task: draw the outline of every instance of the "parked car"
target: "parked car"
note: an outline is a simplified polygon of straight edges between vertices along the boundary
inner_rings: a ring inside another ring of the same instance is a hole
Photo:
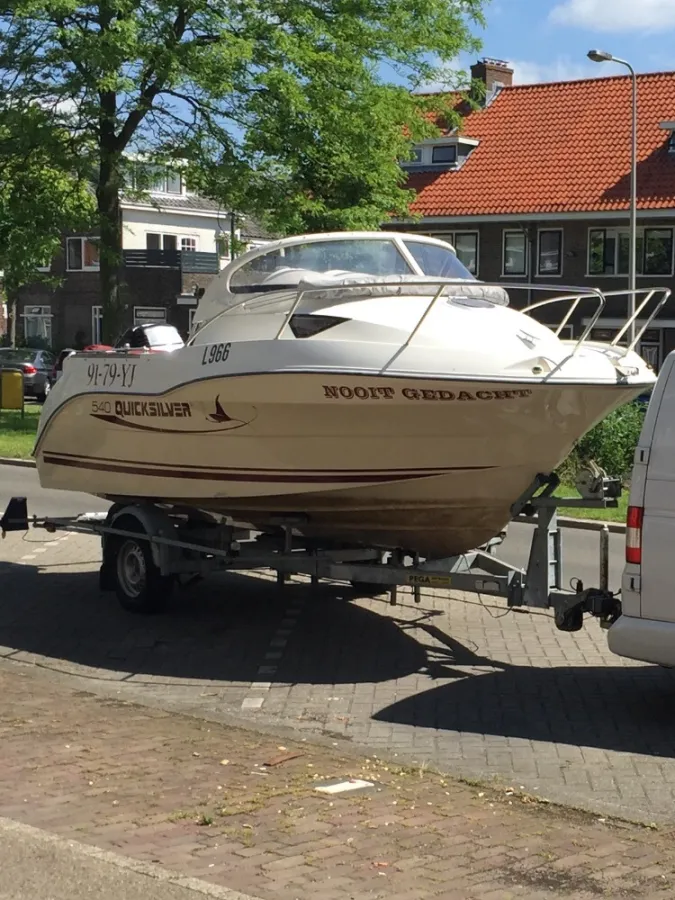
[[[26,396],[34,397],[40,402],[44,402],[51,388],[50,377],[56,358],[51,352],[45,350],[25,348],[0,348],[0,369],[5,368],[18,369],[22,370],[24,378],[24,392]]]
[[[62,373],[64,360],[69,356],[75,352],[75,350],[71,348],[66,348],[61,351],[56,359],[49,376],[50,386],[54,385]]]

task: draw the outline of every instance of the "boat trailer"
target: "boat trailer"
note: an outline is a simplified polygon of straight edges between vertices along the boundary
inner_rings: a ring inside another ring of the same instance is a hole
[[[215,571],[274,570],[280,586],[292,575],[308,575],[313,585],[323,579],[348,582],[357,593],[373,595],[388,591],[390,603],[395,606],[400,586],[412,587],[414,601],[419,604],[423,589],[446,589],[505,598],[509,607],[552,608],[557,628],[569,632],[582,629],[584,612],[598,618],[603,627],[608,627],[621,615],[621,604],[609,589],[609,531],[606,525],[600,532],[599,585],[588,589],[577,579],[573,589],[562,588],[563,540],[557,517],[558,507],[597,509],[617,507],[622,485],[593,465],[581,472],[576,482],[581,498],[553,497],[560,483],[556,475],[539,475],[511,508],[513,520],[535,525],[526,569],[520,569],[498,558],[497,549],[506,535],[506,530],[479,549],[441,560],[423,560],[404,552],[309,540],[297,534],[303,516],[278,516],[269,532],[260,533],[191,507],[165,506],[144,499],[114,503],[107,513],[90,513],[68,518],[29,518],[26,498],[13,497],[0,521],[1,533],[41,528],[51,533],[61,530],[98,535],[102,540],[101,590],[114,590],[123,608],[141,613],[160,612],[176,582],[185,586]]]

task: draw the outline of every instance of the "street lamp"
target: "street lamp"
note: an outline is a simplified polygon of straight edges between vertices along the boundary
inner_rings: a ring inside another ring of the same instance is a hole
[[[637,219],[637,80],[635,71],[630,63],[605,51],[594,49],[589,51],[587,55],[590,60],[598,63],[607,62],[613,62],[624,66],[629,70],[632,80],[632,130],[631,159],[630,196],[629,270],[629,312],[632,319],[628,335],[631,344],[635,337],[636,324],[633,318],[636,306],[636,273]]]

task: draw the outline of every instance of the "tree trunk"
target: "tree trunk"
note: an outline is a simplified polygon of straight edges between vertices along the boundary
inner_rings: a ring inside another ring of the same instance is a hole
[[[121,212],[119,193],[120,183],[117,158],[115,153],[108,154],[103,149],[97,191],[97,199],[100,227],[100,273],[99,278],[103,318],[102,327],[102,340],[107,343],[113,343],[123,325],[124,306],[121,294],[122,232]]]
[[[12,297],[8,296],[8,313],[10,320],[10,348],[16,348],[18,302],[16,296]]]

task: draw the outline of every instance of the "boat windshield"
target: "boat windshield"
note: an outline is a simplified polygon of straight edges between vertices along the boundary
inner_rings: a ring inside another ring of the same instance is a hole
[[[305,273],[351,272],[379,276],[413,275],[413,271],[393,240],[338,239],[336,240],[311,242],[278,248],[255,258],[232,274],[230,289],[233,293],[248,292],[253,286],[270,285],[277,289],[285,285],[294,286]]]
[[[476,280],[469,270],[462,263],[450,247],[446,248],[434,244],[406,239],[404,243],[425,275],[442,278]]]

